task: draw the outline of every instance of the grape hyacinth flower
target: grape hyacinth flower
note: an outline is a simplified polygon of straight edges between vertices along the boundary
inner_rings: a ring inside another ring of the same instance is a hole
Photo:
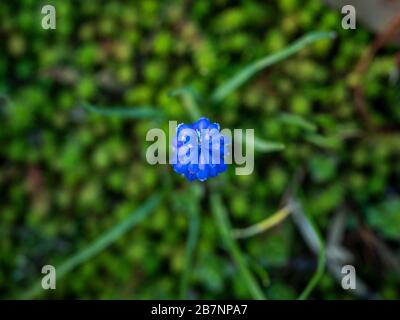
[[[208,178],[217,176],[218,174],[226,171],[227,167],[224,158],[228,153],[228,148],[230,144],[228,137],[224,136],[220,133],[220,127],[218,123],[211,123],[207,118],[203,117],[191,124],[178,124],[175,137],[173,138],[172,147],[175,161],[172,165],[175,172],[184,176],[190,181],[198,180],[203,182]]]

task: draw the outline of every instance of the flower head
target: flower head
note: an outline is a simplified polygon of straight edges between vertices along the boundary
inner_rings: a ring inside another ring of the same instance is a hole
[[[191,124],[181,124],[177,126],[176,133],[172,145],[175,160],[173,166],[174,171],[184,176],[190,181],[198,180],[203,181],[210,177],[214,177],[228,169],[223,157],[228,154],[228,147],[230,144],[228,137],[221,135],[219,124],[210,122],[208,118],[203,117]]]

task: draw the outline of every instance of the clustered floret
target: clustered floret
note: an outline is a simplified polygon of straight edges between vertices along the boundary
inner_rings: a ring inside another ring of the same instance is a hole
[[[184,176],[190,181],[198,180],[204,181],[211,177],[215,177],[220,173],[225,172],[227,168],[224,158],[228,153],[228,147],[230,144],[228,137],[224,136],[220,133],[220,127],[218,123],[211,123],[208,118],[203,117],[191,124],[181,124],[177,126],[176,133],[172,143],[172,147],[176,162],[172,165],[175,172]]]

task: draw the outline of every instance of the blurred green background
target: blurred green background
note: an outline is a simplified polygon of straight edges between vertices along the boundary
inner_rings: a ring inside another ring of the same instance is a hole
[[[168,96],[168,91],[190,85],[204,97],[247,64],[266,55],[280,50],[301,36],[312,31],[337,31],[337,39],[318,41],[295,55],[259,73],[218,105],[208,104],[206,98],[200,106],[201,113],[226,128],[255,128],[256,135],[266,140],[286,144],[283,151],[271,153],[256,153],[254,174],[236,177],[233,165],[223,177],[215,178],[233,228],[243,228],[263,220],[281,208],[287,190],[295,185],[297,198],[328,244],[331,232],[341,232],[340,246],[365,287],[360,294],[344,290],[329,268],[329,251],[327,269],[310,297],[318,299],[400,298],[399,244],[400,236],[400,86],[395,80],[397,47],[389,44],[374,57],[362,81],[369,114],[376,128],[370,129],[358,114],[351,89],[351,71],[376,36],[358,24],[356,30],[342,30],[342,15],[316,0],[244,1],[47,1],[22,0],[0,2],[0,298],[22,297],[42,278],[41,267],[47,264],[58,266],[103,236],[159,191],[167,189],[165,196],[152,213],[106,248],[70,269],[57,282],[57,290],[39,290],[31,298],[160,299],[179,298],[182,275],[188,274],[188,289],[185,298],[252,298],[222,242],[208,199],[213,191],[209,182],[189,184],[167,165],[150,166],[146,160],[146,132],[153,127],[168,128],[168,119],[187,123],[190,119],[180,99]],[[265,294],[272,299],[295,299],[315,272],[318,257],[310,249],[294,221],[289,217],[278,226],[238,243],[249,268]],[[164,119],[125,119],[99,116],[81,107],[83,101],[102,106],[154,106],[167,115]],[[197,210],[200,218],[199,240],[190,267],[185,257],[186,241],[192,212]],[[52,3],[57,9],[57,30],[41,29],[41,6]],[[282,113],[299,116],[315,126],[316,130],[282,121]],[[336,216],[344,216],[344,224],[335,226]]]

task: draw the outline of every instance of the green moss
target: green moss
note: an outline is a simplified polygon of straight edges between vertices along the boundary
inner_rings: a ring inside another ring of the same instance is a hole
[[[139,1],[128,4],[118,0],[99,6],[89,1],[57,1],[57,30],[41,30],[36,1],[22,0],[18,3],[0,2],[3,47],[0,51],[0,198],[0,266],[0,298],[22,295],[37,276],[42,264],[62,261],[124,219],[149,196],[166,187],[166,200],[152,216],[96,257],[79,266],[60,283],[56,292],[38,296],[52,298],[174,298],[178,296],[177,281],[185,268],[184,251],[188,227],[187,208],[193,200],[189,184],[173,173],[169,165],[151,166],[145,162],[147,130],[154,127],[168,128],[166,120],[188,121],[188,116],[180,100],[167,95],[171,90],[190,85],[202,94],[201,113],[229,128],[253,128],[260,138],[286,144],[282,152],[266,154],[255,153],[255,170],[250,176],[235,176],[233,165],[218,183],[235,227],[248,226],[265,219],[267,213],[280,209],[290,188],[296,189],[307,213],[314,217],[324,236],[328,234],[332,217],[339,210],[350,207],[343,246],[354,254],[360,277],[386,298],[398,298],[399,277],[391,277],[377,256],[360,254],[370,249],[359,237],[359,219],[393,251],[399,234],[398,203],[400,168],[398,122],[400,118],[398,83],[390,82],[394,75],[396,46],[391,45],[380,50],[361,79],[368,113],[379,129],[368,130],[355,104],[351,85],[358,79],[349,73],[374,37],[359,21],[356,30],[350,32],[340,29],[341,14],[314,0],[246,1],[234,4],[226,0],[181,2]],[[263,289],[271,299],[295,298],[307,280],[315,261],[289,217],[279,226],[253,238],[241,240],[240,245],[258,282],[263,283],[263,271],[269,271],[270,284]],[[200,208],[201,226],[198,246],[191,271],[189,297],[206,298],[249,298],[246,289],[236,274],[236,270],[220,245],[219,234],[207,206],[210,189],[207,181]],[[217,104],[211,104],[206,97],[247,63],[284,48],[298,37],[311,31],[330,29],[338,31],[338,40],[320,41],[285,60],[258,73],[248,82]],[[129,120],[96,116],[81,107],[82,102],[108,106],[156,105],[166,115],[165,120]],[[350,298],[327,272],[312,298]],[[293,116],[301,117],[308,124],[297,125],[293,124]],[[279,120],[289,114],[292,122]]]

